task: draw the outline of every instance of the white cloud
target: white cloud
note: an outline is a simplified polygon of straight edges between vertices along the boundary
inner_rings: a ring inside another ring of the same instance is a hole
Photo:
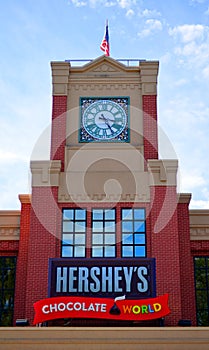
[[[121,8],[124,9],[130,10],[132,6],[136,4],[136,0],[104,0],[85,0],[87,1],[79,0],[70,0],[70,4],[71,2],[74,6],[79,7],[90,6],[91,8],[95,8],[96,6],[100,6],[111,7],[117,5]],[[129,16],[131,13],[132,12],[129,12]]]
[[[199,24],[193,25],[184,24],[184,25],[174,27],[173,29],[169,29],[169,34],[174,37],[176,38],[179,37],[180,41],[184,43],[187,43],[198,39],[203,40],[205,32],[205,31],[209,28]]]
[[[198,70],[198,75],[200,75],[200,69],[202,69],[202,75],[204,78],[208,78],[208,74],[209,70],[208,66],[209,56],[209,26],[205,26],[200,24],[192,25],[185,24],[185,25],[178,26],[169,29],[169,34],[173,37],[176,44],[174,47],[174,52],[178,57],[178,63],[185,66],[188,69]]]
[[[192,193],[193,198],[191,204],[192,207],[198,207],[198,200],[201,202],[200,208],[204,208],[208,207],[209,195],[209,180],[207,175],[209,170],[208,167],[207,154],[209,154],[208,133],[209,121],[208,117],[209,113],[209,108],[207,104],[207,101],[205,102],[195,96],[195,91],[191,92],[190,89],[186,95],[182,95],[182,90],[172,99],[170,98],[162,108],[159,104],[159,113],[162,126],[170,138],[179,160],[179,177],[178,175],[179,192],[185,192]],[[188,86],[193,86],[193,81],[178,77],[178,79],[173,79],[173,84],[183,84],[188,82]],[[160,139],[160,154],[164,152],[164,149]]]
[[[202,73],[203,72],[204,79],[205,78],[209,78],[209,66],[207,66],[203,69]]]
[[[133,14],[132,6],[136,5],[136,0],[69,0],[69,4],[70,3],[76,7],[81,7],[88,6],[92,8],[99,6],[109,7],[118,6],[122,9],[127,10],[126,16],[130,18]]]
[[[94,8],[98,5],[101,5],[101,0],[89,0],[89,6],[93,8]]]
[[[14,153],[16,152],[4,151],[0,151],[0,161],[2,166],[4,164],[2,163],[6,163],[9,162],[7,163],[22,161],[26,161],[26,163],[29,159],[29,158],[22,154]]]
[[[203,187],[199,193],[198,191],[198,196],[202,197],[200,198],[202,199],[193,199],[190,204],[190,209],[194,209],[192,208],[199,209],[209,209],[209,191],[207,187]]]
[[[207,0],[191,0],[192,3],[203,3]]]
[[[129,8],[137,2],[134,0],[117,0],[118,5],[122,8],[124,9],[128,9]]]
[[[153,19],[150,19],[145,22],[151,27],[149,28],[156,30],[154,29],[161,30],[162,30],[162,25],[161,21]]]
[[[116,5],[116,2],[112,1],[105,1],[104,6],[107,7],[111,7]]]
[[[195,200],[191,199],[190,205],[190,209],[209,209],[209,201],[207,200]]]
[[[87,2],[85,1],[75,0],[71,0],[72,4],[76,6],[77,7],[82,7],[87,5]]]
[[[134,14],[134,11],[131,9],[129,9],[126,14],[126,15],[128,18],[132,18]]]
[[[192,199],[190,205],[190,209],[209,209],[209,192],[208,188],[203,187],[200,192],[200,194],[198,191],[198,195],[202,196],[201,197],[201,199]]]
[[[187,82],[187,80],[185,79],[180,79],[174,82],[175,87],[176,86],[181,86],[186,84]]]
[[[154,9],[155,10],[144,9],[141,13],[140,15],[143,17],[154,17],[161,16],[161,13]]]
[[[140,32],[138,34],[139,37],[146,37],[154,33],[154,32],[162,30],[162,24],[160,20],[153,19],[150,19],[146,20],[145,24],[145,28]]]
[[[1,194],[0,199],[0,210],[10,209],[15,209],[20,208],[20,203],[18,197],[18,193],[31,193],[31,187],[29,179],[29,162],[19,162],[14,165],[8,163],[5,167],[1,167],[1,171],[0,174],[1,178],[0,189]]]
[[[198,188],[199,187],[201,187],[206,184],[204,177],[202,175],[197,173],[198,172],[193,171],[193,173],[189,172],[185,172],[184,174],[181,174],[181,185],[184,190],[184,191],[189,192]]]
[[[162,64],[166,64],[171,61],[172,57],[170,52],[167,52],[161,56],[160,59],[160,63]]]

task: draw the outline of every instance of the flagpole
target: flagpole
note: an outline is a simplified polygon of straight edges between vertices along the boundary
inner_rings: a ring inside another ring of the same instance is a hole
[[[110,49],[109,40],[108,25],[108,19],[106,19],[106,24],[104,37],[101,43],[100,48],[103,52],[104,51],[106,56],[110,56]]]

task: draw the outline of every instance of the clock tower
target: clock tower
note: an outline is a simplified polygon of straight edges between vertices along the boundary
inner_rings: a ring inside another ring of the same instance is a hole
[[[182,195],[178,196],[176,189],[176,176],[178,165],[176,160],[162,160],[158,158],[157,114],[157,91],[158,61],[134,60],[117,60],[104,55],[87,63],[71,61],[51,62],[53,93],[50,161],[31,161],[32,183],[32,209],[29,242],[29,256],[35,257],[27,264],[26,317],[33,320],[33,304],[38,300],[58,295],[54,291],[52,273],[57,262],[77,271],[75,266],[87,266],[79,276],[73,275],[72,290],[80,294],[89,292],[87,273],[88,269],[95,284],[92,290],[97,292],[97,296],[107,293],[107,297],[117,297],[119,292],[132,293],[127,275],[122,275],[123,271],[131,271],[129,266],[137,266],[143,262],[146,273],[144,287],[140,293],[133,284],[133,288],[138,294],[138,298],[156,297],[168,293],[171,313],[166,318],[166,325],[173,326],[182,318],[193,319],[195,314],[193,301],[187,300],[187,304],[182,302],[182,281],[192,263],[180,264],[180,250],[189,255],[189,246],[183,246],[178,221],[182,205],[188,217],[188,197]],[[107,285],[100,290],[100,278],[99,271],[109,271],[115,264],[118,269],[117,277],[106,276]],[[188,274],[187,286],[193,288],[193,276]],[[59,284],[63,290],[64,275],[59,275]],[[115,287],[109,282],[113,277]],[[189,228],[189,222],[185,222],[185,227]],[[126,283],[121,282],[125,276]],[[69,285],[68,293],[72,293]]]

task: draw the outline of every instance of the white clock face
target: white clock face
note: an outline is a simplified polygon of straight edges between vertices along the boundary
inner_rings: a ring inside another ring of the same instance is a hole
[[[127,115],[124,109],[120,104],[109,99],[101,99],[91,103],[88,106],[84,111],[82,117],[82,123],[85,130],[86,134],[90,136],[92,140],[98,140],[102,141],[109,140],[121,140],[122,134],[127,127]]]

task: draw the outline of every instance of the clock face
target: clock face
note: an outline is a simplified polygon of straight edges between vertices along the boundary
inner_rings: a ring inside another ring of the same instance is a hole
[[[88,98],[86,99],[82,99],[82,124],[80,137],[80,141],[86,142],[93,141],[123,141],[128,142],[128,98],[111,98],[101,99],[97,98],[93,99]]]

